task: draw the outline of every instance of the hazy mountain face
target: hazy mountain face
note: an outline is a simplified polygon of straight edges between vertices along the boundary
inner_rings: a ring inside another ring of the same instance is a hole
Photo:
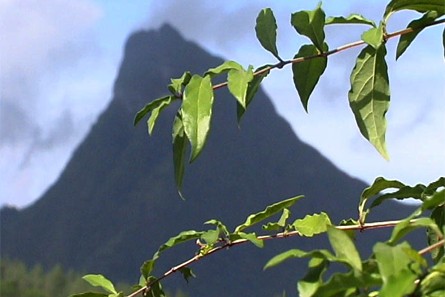
[[[295,217],[322,211],[328,212],[336,223],[341,218],[355,217],[358,198],[365,184],[341,172],[315,150],[302,142],[293,133],[288,123],[277,115],[269,99],[260,91],[242,122],[240,130],[237,126],[235,101],[226,90],[217,91],[210,140],[202,155],[186,172],[184,191],[186,202],[179,199],[174,185],[171,149],[171,124],[176,110],[171,109],[163,114],[153,136],[148,138],[144,124],[134,128],[132,124],[135,113],[147,102],[166,94],[166,87],[171,77],[179,77],[186,70],[202,74],[206,69],[219,65],[223,60],[212,56],[194,44],[186,41],[172,27],[165,25],[157,31],[139,31],[129,37],[114,89],[114,97],[83,142],[77,149],[57,182],[33,206],[18,212],[8,208],[1,211],[2,227],[1,255],[20,259],[30,263],[59,264],[84,272],[104,274],[114,280],[137,282],[141,263],[151,257],[158,247],[170,237],[183,230],[207,228],[201,224],[214,217],[232,227],[242,222],[249,213],[261,210],[268,204],[300,194],[307,196],[294,207],[293,213]],[[295,247],[307,250],[317,248],[324,239],[292,239],[267,243],[263,250],[248,245],[223,252],[192,267],[199,278],[187,285],[179,275],[169,279],[165,285],[170,288],[180,288],[194,296],[271,296],[286,289],[289,293],[295,291],[295,281],[305,270],[305,261],[291,262],[278,268],[262,272],[262,267],[269,258],[278,252]],[[197,248],[192,245],[177,248],[165,253],[165,259],[161,260],[156,272],[161,275],[164,270],[193,256]],[[407,209],[395,204],[382,210],[382,216],[396,218]],[[374,233],[358,237],[368,249],[375,238]]]

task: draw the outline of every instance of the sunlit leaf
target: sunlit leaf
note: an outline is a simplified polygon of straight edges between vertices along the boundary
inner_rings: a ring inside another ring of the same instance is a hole
[[[96,287],[100,287],[106,291],[110,293],[117,294],[117,292],[114,287],[113,283],[102,275],[98,274],[89,274],[81,277],[91,285]]]
[[[182,120],[185,133],[191,144],[191,153],[190,162],[193,162],[201,152],[206,142],[210,128],[214,96],[211,81],[209,76],[201,77],[198,75],[193,75],[185,90],[181,109],[182,111]]]
[[[353,112],[360,131],[365,138],[370,141],[377,150],[385,159],[389,159],[386,147],[385,139],[386,129],[386,120],[385,116],[389,107],[390,97],[389,82],[385,58],[386,52],[385,46],[380,46],[377,50],[369,45],[362,50],[357,59],[357,61],[351,75],[351,88],[349,92],[349,98],[350,106]]]
[[[335,228],[335,227],[328,226],[328,237],[331,245],[335,252],[337,257],[346,261],[355,271],[362,272],[362,264],[360,256],[353,242],[346,232]]]
[[[405,52],[408,47],[417,36],[423,29],[426,25],[432,22],[439,16],[437,11],[429,11],[423,15],[420,19],[415,20],[409,23],[407,27],[415,29],[414,31],[400,36],[396,52],[396,60]]]
[[[178,95],[182,93],[182,88],[188,84],[190,80],[192,75],[191,74],[189,71],[186,71],[180,78],[176,79],[171,79],[171,84],[168,85],[168,88],[173,95]]]
[[[239,232],[235,234],[241,237],[239,238],[245,239],[249,241],[259,248],[263,248],[264,244],[264,243],[262,240],[258,239],[255,233],[249,233]]]
[[[276,266],[290,259],[295,258],[318,258],[323,259],[330,262],[335,262],[339,259],[330,252],[331,251],[321,249],[307,252],[302,250],[296,249],[292,249],[287,251],[286,251],[275,256],[269,260],[266,264],[263,269],[265,270],[274,266]]]
[[[322,212],[323,213],[311,215],[307,215],[302,219],[298,219],[292,224],[299,233],[304,236],[311,237],[316,234],[319,234],[327,231],[328,226],[332,225],[331,221],[326,213]]]
[[[325,25],[338,24],[362,24],[369,25],[375,27],[376,27],[374,21],[368,19],[359,14],[351,14],[347,17],[340,16],[336,17],[328,17],[325,22]]]
[[[385,243],[377,242],[373,249],[379,270],[383,281],[383,285],[379,295],[384,297],[403,296],[412,292],[415,287],[415,281],[417,278],[416,271],[417,269],[410,263],[413,263],[413,257],[409,254],[418,253],[410,247],[408,243],[404,242],[395,246],[391,246]]]
[[[263,225],[263,229],[266,230],[272,231],[281,230],[285,228],[287,223],[287,219],[288,219],[291,213],[289,209],[285,208],[283,211],[281,216],[278,222],[269,222],[265,225]]]
[[[266,8],[261,10],[258,16],[257,16],[255,29],[257,38],[261,44],[265,49],[273,54],[277,59],[281,61],[278,52],[276,44],[277,28],[276,20],[272,10],[270,8]]]
[[[181,190],[182,190],[183,177],[184,177],[186,153],[188,141],[184,132],[184,127],[179,115],[178,114],[175,118],[173,125],[172,138],[173,155],[174,173],[176,185],[180,196],[183,198]]]
[[[325,36],[324,30],[325,20],[325,14],[321,7],[321,3],[315,10],[311,11],[300,11],[292,14],[291,19],[291,24],[299,34],[303,35],[309,38],[315,46],[320,52],[323,51]]]
[[[440,15],[445,14],[445,6],[443,0],[392,0],[386,7],[384,15],[385,19],[389,17],[389,15],[397,11],[404,10],[414,10],[423,13],[430,11],[436,11]]]
[[[172,101],[176,99],[172,96],[170,96],[165,100],[164,100],[157,106],[151,111],[151,114],[147,122],[148,129],[148,133],[151,135],[152,133],[157,120],[160,114],[166,107],[170,105]]]
[[[171,104],[172,100],[171,96],[165,96],[160,98],[159,98],[151,102],[146,105],[139,111],[137,113],[134,120],[134,125],[135,125],[143,118],[149,113],[160,106],[164,105],[168,102],[167,106],[170,102]]]
[[[270,70],[269,70],[254,76],[252,80],[248,83],[248,87],[245,100],[246,101],[246,105],[244,108],[238,101],[237,104],[237,119],[239,124],[247,108],[252,101],[258,90],[263,79],[269,74]],[[265,68],[270,67],[270,65],[264,65],[255,70],[255,72],[261,70]]]
[[[361,39],[371,46],[375,49],[377,50],[383,43],[384,39],[383,28],[382,24],[380,24],[379,27],[372,28],[366,31],[361,35]]]
[[[224,63],[214,68],[209,69],[205,74],[207,77],[207,75],[211,77],[224,73],[226,73],[231,70],[234,69],[242,69],[242,66],[238,63],[234,61],[225,61]]]
[[[422,205],[422,210],[430,210],[442,205],[442,207],[445,203],[445,190],[442,190],[435,193],[426,199]]]
[[[227,236],[229,233],[228,229],[221,221],[213,219],[210,220],[205,222],[204,224],[207,224],[216,225],[220,233],[221,234]]]
[[[422,279],[420,291],[422,296],[440,297],[445,296],[445,273],[442,268],[442,270],[435,270],[434,267],[432,272],[431,272]]]
[[[250,65],[247,70],[241,69],[233,69],[228,72],[228,88],[231,94],[235,97],[238,102],[242,107],[242,108],[246,109],[247,104],[246,100],[249,83],[253,80],[253,69]]]
[[[301,101],[306,111],[308,110],[308,104],[309,98],[311,94],[319,80],[319,79],[324,72],[327,66],[327,57],[320,57],[318,58],[308,59],[303,62],[299,63],[295,63],[292,65],[293,77],[294,84],[298,92]],[[320,53],[318,49],[313,45],[303,45],[295,56],[294,58],[314,56]],[[324,45],[323,52],[327,52],[328,48],[326,42]]]
[[[209,230],[207,231],[206,231],[201,235],[201,239],[204,240],[205,243],[211,245],[217,242],[219,238],[220,233],[219,230]]]
[[[393,244],[397,242],[411,232],[417,229],[422,228],[430,228],[437,236],[437,234],[441,235],[441,233],[437,226],[433,220],[429,218],[419,218],[413,221],[407,220],[402,221],[394,227],[391,237],[388,242],[391,244]]]
[[[295,196],[297,197],[290,198],[276,203],[271,205],[267,206],[265,210],[258,213],[253,214],[247,217],[246,221],[242,224],[236,227],[235,232],[236,233],[237,233],[262,221],[268,218],[281,211],[285,208],[289,208],[298,200],[304,197],[302,196]]]

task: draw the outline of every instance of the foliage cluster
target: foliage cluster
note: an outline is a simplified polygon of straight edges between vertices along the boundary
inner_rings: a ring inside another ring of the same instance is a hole
[[[210,229],[201,231],[191,230],[184,231],[168,240],[142,265],[140,282],[129,296],[164,296],[161,281],[173,273],[180,272],[187,281],[194,276],[190,265],[217,252],[244,243],[251,243],[260,248],[264,246],[266,240],[295,236],[311,237],[326,233],[333,250],[318,249],[307,251],[292,249],[276,256],[264,265],[264,269],[269,269],[291,258],[309,258],[307,275],[297,283],[299,296],[443,296],[445,292],[445,269],[444,246],[445,220],[445,177],[441,177],[427,185],[408,186],[399,181],[377,177],[373,184],[364,190],[358,202],[358,217],[346,219],[335,225],[325,212],[292,217],[291,208],[302,196],[293,197],[268,206],[262,211],[250,215],[232,231],[221,221],[214,219],[206,222]],[[353,47],[364,46],[357,58],[350,77],[351,87],[348,94],[349,104],[361,133],[385,159],[389,158],[385,143],[386,125],[386,115],[390,101],[390,88],[386,58],[386,43],[389,39],[400,36],[395,57],[400,58],[419,33],[426,27],[445,23],[445,19],[440,19],[445,13],[444,0],[391,0],[387,5],[379,24],[358,14],[352,14],[348,16],[326,17],[321,4],[313,10],[295,12],[291,16],[291,24],[298,34],[307,37],[310,43],[301,46],[296,55],[290,60],[285,60],[280,56],[277,44],[277,25],[272,9],[263,9],[257,17],[255,31],[260,44],[278,60],[277,64],[260,66],[255,71],[252,65],[246,69],[234,60],[210,69],[202,75],[185,72],[180,78],[172,79],[168,87],[170,94],[155,100],[148,104],[136,115],[135,124],[148,115],[148,133],[152,133],[160,113],[175,101],[182,101],[173,122],[172,134],[173,158],[177,188],[182,198],[181,188],[187,159],[186,154],[190,147],[190,163],[196,160],[204,148],[210,131],[215,90],[226,86],[235,99],[239,124],[261,83],[272,70],[292,65],[293,80],[303,106],[307,110],[310,96],[327,66],[328,56]],[[389,199],[402,199],[416,198],[420,205],[412,214],[403,220],[380,222],[366,222],[368,213]],[[191,240],[199,246],[196,255],[166,272],[160,277],[154,276],[154,267],[164,251]],[[369,28],[361,34],[362,40],[330,50],[325,38],[325,26],[346,24],[363,25]],[[354,232],[377,228],[393,228],[388,241],[375,243],[372,255],[365,260],[355,246]],[[421,17],[410,22],[406,29],[392,33],[386,32],[386,26],[392,15],[402,10],[411,10],[420,13]],[[94,286],[101,287],[106,293],[86,293],[74,295],[78,297],[124,296],[123,292],[118,292],[110,281],[101,275],[88,275],[83,278]],[[406,239],[406,235],[420,228],[426,229],[426,247],[421,250],[414,250]],[[227,82],[213,85],[212,80],[221,75],[227,76]],[[330,269],[332,263],[343,265],[345,269],[341,272]],[[260,223],[264,224],[261,231],[250,231]]]

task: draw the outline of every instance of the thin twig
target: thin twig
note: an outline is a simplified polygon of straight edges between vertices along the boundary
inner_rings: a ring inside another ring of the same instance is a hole
[[[445,245],[445,239],[443,239],[433,244],[419,251],[419,254],[422,255],[423,255],[434,250],[435,249]]]

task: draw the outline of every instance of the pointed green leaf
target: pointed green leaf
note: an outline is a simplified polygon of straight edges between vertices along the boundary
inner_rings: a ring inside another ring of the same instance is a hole
[[[173,95],[178,95],[182,93],[182,88],[188,84],[190,80],[192,75],[191,74],[189,71],[186,71],[180,78],[176,79],[171,79],[171,84],[168,85],[168,88]]]
[[[443,0],[393,0],[386,7],[384,15],[386,20],[389,16],[389,15],[397,11],[406,10],[412,10],[417,11],[421,13],[425,13],[429,11],[436,11],[440,15],[445,14],[445,6]]]
[[[294,258],[318,258],[323,259],[330,262],[335,262],[339,259],[330,252],[331,251],[325,250],[316,250],[307,252],[302,250],[296,249],[292,249],[285,252],[279,254],[270,259],[266,264],[263,269],[265,270],[272,267],[280,264],[287,260]]]
[[[320,52],[323,51],[324,42],[325,38],[324,28],[325,22],[325,14],[321,7],[321,3],[315,10],[311,11],[300,11],[292,14],[291,19],[291,24],[299,34],[303,35],[309,38],[315,46]]]
[[[283,211],[281,216],[278,222],[269,222],[265,225],[263,225],[263,229],[265,230],[272,231],[282,230],[286,227],[287,221],[291,213],[289,209],[285,208]]]
[[[345,231],[337,229],[329,225],[327,230],[330,243],[336,254],[338,258],[344,260],[357,272],[362,272],[362,264],[360,256],[353,242]]]
[[[417,36],[423,29],[426,25],[432,22],[439,16],[437,11],[429,11],[423,15],[420,19],[415,20],[409,23],[407,27],[415,29],[414,31],[400,36],[396,52],[396,60],[405,52],[408,47]]]
[[[392,192],[383,194],[374,200],[370,207],[371,208],[373,208],[379,205],[386,200],[391,199],[403,200],[406,199],[414,199],[421,200],[426,187],[421,184],[417,185],[413,187],[409,186],[404,186],[399,189],[399,190]]]
[[[353,112],[360,131],[365,138],[370,141],[377,150],[385,159],[389,159],[385,144],[386,122],[385,115],[389,107],[390,96],[389,81],[386,62],[385,60],[386,50],[385,46],[380,46],[376,51],[372,46],[368,46],[362,50],[357,59],[357,61],[351,75],[351,88],[349,92],[349,98],[350,106]]]
[[[176,185],[178,191],[181,198],[184,199],[181,192],[185,168],[186,153],[188,141],[184,132],[183,122],[178,114],[175,118],[173,125],[172,139],[173,155],[174,173]]]
[[[149,113],[156,108],[157,108],[162,105],[165,105],[167,101],[168,102],[170,103],[173,101],[172,100],[171,96],[165,96],[160,98],[159,98],[151,102],[146,105],[139,111],[137,113],[134,120],[134,125],[135,125],[143,118]]]
[[[435,208],[443,206],[445,203],[445,190],[442,190],[435,193],[426,199],[422,205],[422,210],[428,210],[435,209]]]
[[[376,27],[374,21],[368,19],[359,14],[351,14],[347,17],[340,16],[338,17],[328,17],[326,20],[325,25],[340,24],[362,24],[369,25],[373,27]]]
[[[259,248],[263,248],[264,244],[264,243],[262,240],[258,239],[255,233],[249,233],[239,232],[235,235],[238,235],[240,238],[245,239],[249,241]]]
[[[234,69],[238,70],[243,68],[240,64],[234,61],[225,61],[224,63],[214,68],[209,69],[205,74],[205,76],[209,75],[207,76],[213,77],[223,73],[226,73],[231,70]]]
[[[432,219],[423,217],[425,218],[419,218],[413,221],[408,220],[404,220],[397,224],[393,229],[391,237],[388,242],[390,244],[394,244],[411,232],[417,229],[422,228],[429,228],[433,234],[434,233],[440,236],[442,235],[440,230]]]
[[[436,231],[432,228],[427,229],[427,234],[428,244],[431,245],[435,244],[444,238],[445,226],[445,204],[443,204],[439,206],[434,209],[431,214],[431,218],[439,228],[443,230],[442,234]],[[431,252],[431,256],[434,262],[437,263],[444,257],[445,251],[445,245],[442,246],[432,251]],[[445,190],[443,190],[437,194],[441,193],[443,198],[444,202],[445,203]]]
[[[229,232],[227,228],[221,221],[213,219],[210,220],[205,222],[204,224],[207,224],[216,225],[220,233],[221,234],[225,236],[229,235]]]
[[[246,105],[244,108],[238,101],[237,104],[237,119],[239,124],[247,108],[252,101],[258,90],[262,81],[270,72],[270,70],[269,70],[254,76],[252,80],[248,83],[248,87],[246,96],[245,101],[246,101]],[[270,67],[270,65],[265,65],[263,66],[258,68],[255,72],[261,70],[265,68]]]
[[[404,296],[407,294],[411,293],[415,286],[415,281],[418,275],[414,274],[412,263],[412,259],[408,253],[418,253],[414,250],[412,250],[410,246],[405,242],[396,246],[392,246],[378,242],[373,249],[383,282],[383,286],[379,296]]]
[[[108,297],[108,294],[100,293],[90,292],[86,292],[84,293],[77,294],[71,295],[69,296],[71,297]]]
[[[294,84],[298,92],[301,101],[306,111],[308,111],[308,104],[309,98],[311,94],[319,80],[319,79],[324,72],[327,66],[327,57],[319,57],[321,58],[308,59],[303,62],[299,63],[295,63],[292,65],[293,77]],[[320,53],[314,45],[303,45],[295,56],[294,58],[307,57],[315,55]],[[325,42],[323,50],[325,53],[328,49],[327,44]]]
[[[383,43],[384,42],[384,38],[383,27],[381,23],[379,26],[380,27],[372,28],[366,31],[361,35],[361,39],[372,47],[377,50]]]
[[[277,59],[281,61],[278,52],[276,45],[277,27],[276,20],[272,10],[270,8],[266,8],[261,11],[257,17],[255,29],[257,38],[261,44],[265,49],[273,54]]]
[[[247,104],[246,100],[247,96],[247,92],[249,84],[253,79],[253,69],[250,65],[247,70],[241,69],[233,69],[228,72],[228,88],[230,92],[236,99],[241,106],[246,109]]]
[[[201,238],[206,244],[211,245],[212,245],[218,241],[220,233],[219,230],[209,230],[205,232],[201,235]]]
[[[188,284],[189,280],[189,279],[194,278],[196,278],[196,276],[193,272],[189,267],[183,267],[179,270]]]
[[[201,77],[198,75],[193,75],[189,83],[186,87],[184,94],[183,102],[181,107],[182,113],[182,120],[185,133],[191,144],[191,153],[190,162],[193,162],[201,152],[206,142],[210,128],[214,96],[211,81],[209,76]]]
[[[295,228],[302,236],[311,237],[316,234],[319,234],[327,231],[328,226],[331,226],[332,224],[327,214],[323,212],[319,214],[310,215],[306,215],[303,219],[299,219],[294,222],[293,225]]]
[[[168,96],[166,99],[161,102],[160,103],[158,106],[154,107],[149,118],[147,122],[148,130],[149,135],[152,135],[153,130],[157,120],[160,114],[165,108],[171,104],[171,102],[177,99],[172,96]]]
[[[309,261],[308,268],[309,268],[307,274],[299,281],[297,285],[298,291],[300,297],[309,297],[314,295],[319,286],[323,284],[323,276],[327,269],[329,262],[324,259],[320,258],[314,258]]]
[[[89,274],[81,277],[91,285],[96,287],[100,287],[106,291],[110,293],[117,294],[117,292],[114,287],[113,283],[102,275],[98,274]]]
[[[290,198],[276,203],[271,205],[267,206],[265,210],[255,214],[253,214],[247,217],[246,221],[242,224],[236,227],[235,232],[236,233],[237,233],[262,221],[268,218],[281,211],[285,208],[289,208],[290,207],[298,200],[304,197],[302,196],[295,196],[297,197]]]

